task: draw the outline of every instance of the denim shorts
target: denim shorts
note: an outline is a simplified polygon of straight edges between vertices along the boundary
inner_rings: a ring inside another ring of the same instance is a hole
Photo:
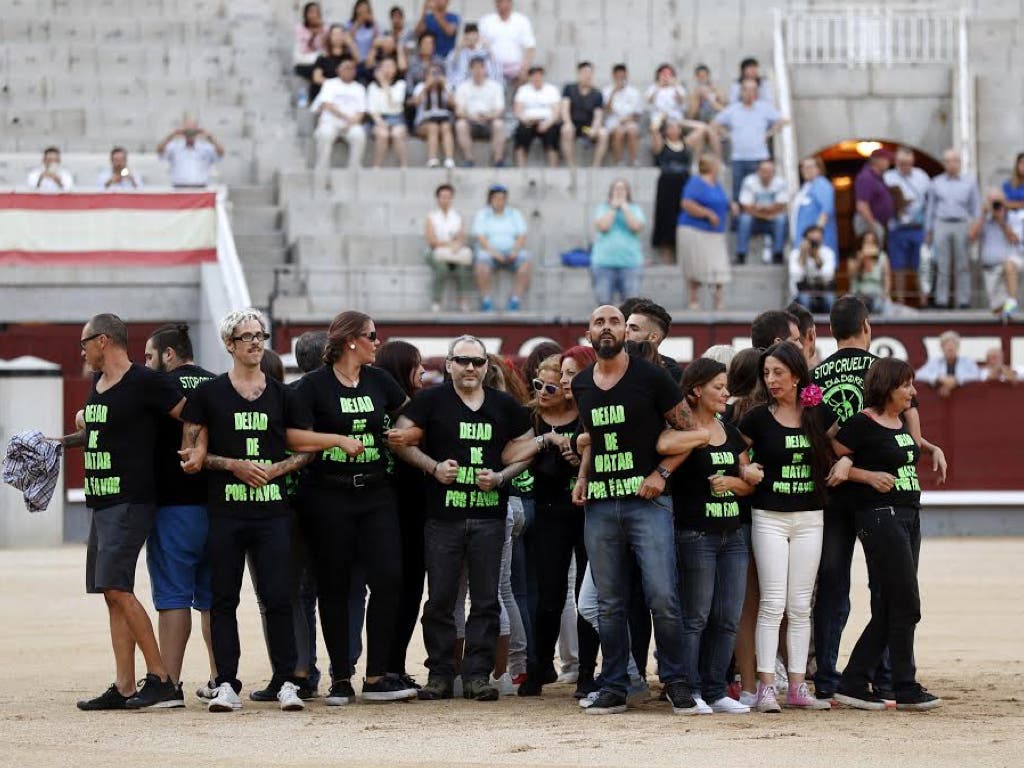
[[[520,250],[513,261],[509,262],[495,262],[490,255],[490,254],[482,249],[477,249],[475,253],[475,259],[476,263],[488,265],[495,269],[507,269],[515,272],[532,258],[530,254],[527,250]]]
[[[157,509],[155,524],[147,542],[147,562],[154,605],[157,610],[194,609],[202,611],[210,611],[211,601],[210,571],[206,551],[209,520],[205,506],[182,505],[178,506],[164,506]]]
[[[106,590],[133,592],[136,568],[139,554],[146,539],[154,526],[154,504],[130,504],[124,503],[93,511],[87,547],[86,566],[86,588],[88,593],[100,593]]]

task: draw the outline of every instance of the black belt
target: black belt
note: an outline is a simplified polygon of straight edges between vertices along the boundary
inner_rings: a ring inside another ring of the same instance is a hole
[[[946,223],[965,223],[969,220],[960,218],[940,218],[939,221]]]
[[[321,474],[311,477],[311,484],[322,488],[343,489],[360,489],[377,487],[388,481],[388,475],[384,472],[356,474],[350,476],[346,475],[331,475]]]

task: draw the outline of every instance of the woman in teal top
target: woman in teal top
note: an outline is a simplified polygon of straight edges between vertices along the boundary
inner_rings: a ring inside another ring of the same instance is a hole
[[[640,233],[646,222],[642,209],[632,201],[630,185],[625,180],[617,179],[611,185],[607,202],[599,205],[595,213],[594,225],[597,231],[591,254],[591,271],[596,300],[599,305],[613,304],[613,298],[617,292],[620,301],[639,294],[643,256],[643,251]]]

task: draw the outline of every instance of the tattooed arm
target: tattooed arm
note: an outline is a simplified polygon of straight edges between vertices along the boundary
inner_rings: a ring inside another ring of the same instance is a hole
[[[85,446],[87,439],[86,428],[84,420],[84,410],[79,410],[76,414],[75,421],[76,431],[67,435],[60,437],[48,437],[47,439],[61,444],[63,448],[76,448]]]
[[[229,472],[237,478],[251,487],[263,487],[270,481],[269,472],[270,467],[247,460],[228,458],[213,454],[208,454],[205,459],[203,467],[208,470]]]
[[[694,425],[692,413],[690,408],[683,398],[677,405],[664,414],[664,418],[671,428],[681,431],[690,431],[694,429]]]
[[[187,474],[194,474],[202,470],[207,455],[208,443],[208,431],[204,425],[188,422],[183,425],[181,449],[179,453],[182,470]]]
[[[306,466],[314,460],[317,454],[312,452],[307,453],[296,453],[281,461],[274,463],[267,469],[268,479],[272,480],[298,470]]]

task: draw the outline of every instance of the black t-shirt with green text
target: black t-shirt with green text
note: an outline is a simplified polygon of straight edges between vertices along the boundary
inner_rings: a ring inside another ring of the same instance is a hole
[[[588,473],[587,499],[592,501],[635,496],[645,477],[655,470],[660,460],[656,447],[659,435],[666,428],[664,414],[676,407],[683,397],[680,390],[664,370],[642,359],[631,357],[623,377],[607,391],[595,385],[593,365],[578,373],[572,382],[573,394],[580,412],[581,421],[591,437],[591,461]]]
[[[812,379],[822,390],[823,402],[827,407],[825,423],[826,429],[837,420],[840,426],[864,408],[864,383],[869,369],[878,358],[868,351],[851,347],[847,347],[838,350],[819,364],[812,372]]]
[[[560,450],[553,446],[544,446],[533,460],[532,469],[535,480],[534,494],[536,503],[572,509],[572,492],[578,472],[578,468],[569,463],[563,456]],[[570,438],[579,432],[579,422],[578,418],[564,425],[552,426],[540,419],[536,419],[534,425],[535,432],[540,435],[546,432],[553,432]]]
[[[708,477],[715,475],[739,476],[739,458],[748,448],[735,426],[722,423],[726,438],[724,443],[717,445],[709,445],[694,449],[683,463],[673,474],[673,503],[675,527],[682,530],[695,530],[709,532],[726,532],[736,530],[749,520],[749,506],[745,515],[741,497],[730,491],[720,494],[713,493]]]
[[[269,465],[286,459],[286,429],[291,428],[310,429],[311,419],[295,398],[294,393],[289,387],[267,376],[265,389],[257,399],[250,401],[241,396],[230,381],[227,373],[200,384],[189,398],[183,412],[183,421],[206,425],[209,438],[208,454]],[[212,516],[258,519],[280,516],[288,513],[284,478],[280,476],[261,488],[252,488],[226,470],[208,471],[208,512]]]
[[[388,371],[367,365],[361,368],[357,387],[349,387],[342,383],[331,366],[326,365],[306,374],[294,387],[295,396],[311,417],[314,431],[349,436],[363,443],[364,451],[358,456],[350,457],[339,447],[323,450],[309,467],[309,480],[315,483],[318,477],[351,477],[357,474],[378,474],[387,471],[388,461],[384,432],[391,427],[390,415],[396,412],[408,397]]]
[[[853,452],[854,465],[863,470],[886,472],[896,478],[893,488],[887,493],[878,492],[869,485],[851,481],[846,482],[853,503],[861,507],[902,506],[919,507],[921,490],[917,472],[920,450],[912,436],[903,424],[897,429],[888,428],[880,424],[865,411],[854,416],[843,425],[835,440]]]
[[[812,445],[800,427],[785,427],[778,422],[767,404],[753,408],[744,415],[738,426],[740,432],[752,441],[750,448],[753,461],[762,465],[764,477],[756,487],[750,501],[754,509],[779,512],[792,512],[822,509],[822,502],[812,475]]]
[[[182,421],[167,417],[159,421],[156,448],[156,468],[157,500],[158,506],[204,506],[207,502],[207,481],[204,473],[187,474],[181,469],[179,453],[182,441]],[[177,383],[187,398],[201,382],[215,377],[216,375],[190,362],[164,374]]]
[[[419,448],[437,462],[453,459],[459,464],[459,474],[453,484],[445,485],[432,478],[428,478],[427,517],[450,520],[473,519],[504,519],[509,484],[486,492],[476,485],[476,472],[484,468],[497,472],[502,470],[501,452],[509,441],[525,433],[530,427],[529,411],[509,395],[484,386],[484,401],[476,411],[470,409],[455,390],[451,381],[420,392],[402,413],[425,431],[425,436]]]
[[[174,380],[134,362],[117,383],[101,394],[95,389],[101,374],[94,377],[92,390],[85,406],[86,444],[84,450],[86,504],[90,509],[97,510],[120,504],[156,503],[156,445],[158,425],[184,396]]]

